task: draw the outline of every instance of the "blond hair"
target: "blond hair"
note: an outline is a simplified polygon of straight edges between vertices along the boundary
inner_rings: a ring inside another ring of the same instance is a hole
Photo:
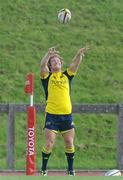
[[[50,65],[51,67],[51,59],[55,57],[58,57],[60,59],[62,66],[64,62],[62,57],[58,54],[53,54],[55,55],[51,55],[48,62],[47,67],[48,65],[49,70],[51,70]]]

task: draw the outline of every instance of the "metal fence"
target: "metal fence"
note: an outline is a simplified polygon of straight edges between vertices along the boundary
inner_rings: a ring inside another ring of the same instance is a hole
[[[93,113],[97,114],[101,113],[110,114],[117,114],[118,121],[117,128],[117,140],[116,138],[117,144],[116,157],[117,165],[119,169],[123,169],[123,104],[73,104],[73,113]],[[7,140],[7,168],[10,169],[14,169],[14,164],[15,156],[14,151],[15,137],[15,113],[18,113],[27,112],[27,107],[30,105],[28,104],[0,104],[0,113],[7,113],[8,115],[8,121]],[[35,108],[36,106],[36,111],[37,113],[44,112],[45,108],[45,105],[43,104],[34,104]]]

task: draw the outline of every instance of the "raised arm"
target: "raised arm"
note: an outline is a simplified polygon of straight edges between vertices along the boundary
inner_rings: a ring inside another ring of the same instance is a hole
[[[72,62],[69,67],[68,70],[74,73],[77,71],[82,60],[82,58],[83,58],[86,51],[86,50],[90,49],[87,47],[82,47],[84,48],[80,48],[74,58],[73,58]]]
[[[51,56],[55,54],[57,54],[57,52],[54,47],[51,47],[42,59],[40,63],[40,73],[42,78],[43,78],[49,74],[48,62]]]

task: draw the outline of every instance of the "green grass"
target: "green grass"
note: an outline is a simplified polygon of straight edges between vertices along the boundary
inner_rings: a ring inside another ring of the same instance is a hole
[[[80,176],[72,177],[61,176],[63,177],[57,176],[51,176],[47,177],[46,176],[45,179],[50,180],[54,180],[60,178],[58,179],[67,180],[72,179],[77,180],[75,179],[79,180],[78,179],[86,180],[84,179],[89,180],[94,180],[92,179],[99,180],[106,180],[107,178],[107,180],[111,178],[109,177],[94,177],[96,176],[92,177],[84,177]],[[0,176],[0,179],[5,180],[26,180],[31,179],[29,180],[34,179],[34,177],[20,176],[14,176],[16,177],[12,176],[13,177],[9,176],[4,176],[1,178]],[[40,177],[42,176],[38,177],[35,177],[36,180],[43,179],[44,179],[44,177]]]
[[[83,115],[74,115],[74,120],[76,128],[75,147],[76,151],[75,160],[75,169],[104,169],[117,168],[116,159],[116,131],[117,117],[114,115],[102,115],[102,114],[97,116],[93,114],[89,115]],[[19,114],[16,116],[15,127],[15,169],[25,169],[26,161],[26,133],[27,119],[26,114]],[[67,163],[66,165],[66,160],[64,152],[64,145],[62,137],[58,135],[56,143],[53,150],[52,155],[49,161],[49,169],[66,169]],[[41,153],[42,147],[44,143],[43,126],[44,122],[44,116],[37,115],[36,132],[36,150],[37,160],[36,158],[37,169],[40,169],[41,161]],[[0,169],[6,169],[6,159],[5,157],[6,153],[1,148],[1,158]],[[6,147],[6,140],[5,136],[4,139],[1,143],[1,147]],[[4,124],[3,129],[6,129],[6,124]]]
[[[7,0],[5,1],[1,0],[0,3],[0,68],[0,103],[29,103],[29,97],[23,92],[26,74],[32,71],[35,75],[35,88],[34,99],[35,103],[44,102],[44,93],[42,87],[40,86],[39,69],[40,60],[48,49],[50,46],[59,45],[58,51],[59,50],[65,61],[64,68],[68,66],[79,48],[85,45],[89,45],[90,49],[84,58],[76,76],[73,81],[72,94],[72,103],[123,103],[123,63],[122,59],[123,55],[122,47],[123,43],[123,35],[122,31],[123,23],[123,5],[122,0],[105,0],[101,1],[97,0],[80,0],[76,1],[66,0],[68,1],[48,0],[43,1],[37,0]],[[83,169],[105,169],[117,167],[116,160],[116,139],[117,117],[114,115],[88,115],[82,114],[84,115],[75,115],[76,133],[75,143],[76,149],[75,167]],[[25,168],[26,138],[26,115],[22,114],[23,115],[18,114],[16,117],[15,140],[15,153],[16,157],[15,162],[15,169]],[[5,152],[7,133],[7,115],[0,114],[1,127],[0,128],[0,168],[6,168],[6,150]],[[49,164],[49,168],[66,168],[64,153],[59,150],[64,147],[62,140],[59,136]],[[39,114],[37,117],[37,168],[40,168],[41,149],[43,144],[43,134],[42,130],[43,124],[43,118]],[[64,25],[59,23],[57,19],[58,10],[64,7],[70,9],[72,13],[72,18],[69,24]]]
[[[77,176],[73,177],[61,176],[63,177],[59,176],[48,176],[46,177],[45,177],[46,180],[54,180],[59,178],[61,180],[61,179],[64,180],[71,180],[72,179],[77,180],[81,179],[82,180],[107,180],[114,179],[114,180],[118,178],[116,177],[103,177],[97,176],[99,177],[95,176],[90,177],[88,176]],[[1,178],[0,179],[5,180],[31,180],[35,178],[35,180],[43,179],[45,178],[44,177],[39,176],[41,177],[34,177],[20,176],[15,176],[17,177],[11,176],[13,177],[7,176],[5,176]]]

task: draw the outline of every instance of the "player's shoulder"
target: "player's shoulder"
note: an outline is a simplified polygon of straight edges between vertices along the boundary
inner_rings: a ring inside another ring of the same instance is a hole
[[[67,75],[70,76],[75,76],[76,73],[69,70],[69,68],[68,68],[62,73]]]
[[[40,76],[41,80],[46,80],[50,78],[48,77],[50,77],[52,73],[49,72],[49,73],[42,75],[41,73]]]

